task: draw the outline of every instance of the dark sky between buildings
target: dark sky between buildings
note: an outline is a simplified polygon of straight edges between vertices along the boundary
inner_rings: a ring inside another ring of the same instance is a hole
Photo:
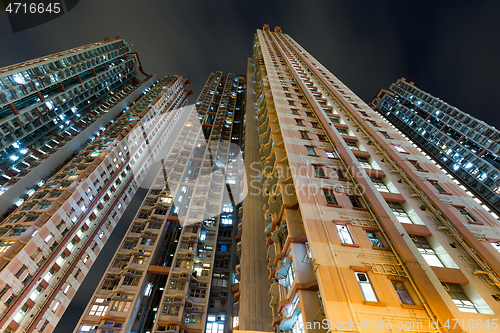
[[[62,17],[28,30],[12,33],[5,12],[0,13],[0,67],[119,35],[127,40],[139,54],[145,71],[160,75],[179,74],[191,80],[191,88],[197,96],[210,73],[217,70],[245,74],[246,57],[252,57],[252,39],[256,29],[267,23],[273,28],[278,25],[298,42],[365,101],[370,101],[380,87],[387,87],[401,77],[414,82],[420,88],[500,129],[498,102],[500,65],[500,1],[493,1],[346,1],[331,0],[321,1],[188,1],[80,0],[77,6]]]
[[[268,23],[272,29],[277,25],[299,43],[366,102],[370,101],[380,87],[388,87],[401,76],[415,82],[416,86],[454,106],[500,129],[499,103],[500,51],[500,1],[404,1],[357,1],[353,0],[297,1],[242,1],[92,0],[80,0],[77,6],[59,18],[28,30],[13,34],[3,8],[0,14],[0,67],[20,62],[119,35],[127,40],[139,55],[144,69],[148,73],[156,73],[161,77],[172,74],[178,74],[190,79],[194,95],[191,100],[195,100],[210,73],[218,70],[245,75],[246,59],[252,56],[252,40],[256,29]],[[73,317],[78,318],[86,303],[73,308]]]

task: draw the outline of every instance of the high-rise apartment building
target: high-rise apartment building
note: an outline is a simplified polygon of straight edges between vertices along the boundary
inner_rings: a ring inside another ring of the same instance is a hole
[[[145,96],[116,119],[26,200],[1,225],[0,253],[0,328],[5,332],[51,332],[153,161],[160,159],[162,165],[140,207],[73,331],[98,333],[279,332],[493,332],[499,329],[500,299],[500,225],[497,215],[483,205],[485,190],[476,189],[478,198],[472,196],[451,171],[441,168],[439,158],[424,150],[418,138],[411,139],[403,126],[396,127],[371,108],[279,27],[272,32],[267,25],[255,34],[252,59],[247,63],[247,76],[216,72],[209,77],[193,109],[172,110],[186,104],[186,82],[179,77],[167,77],[156,84]],[[495,133],[486,131],[484,140],[468,134],[457,140],[480,152],[469,162],[479,169],[475,175],[488,191],[495,173],[478,162],[493,162]],[[392,106],[409,105],[395,88],[379,105]],[[168,153],[161,149],[162,143],[177,134]],[[448,117],[440,132],[453,124]],[[183,114],[188,119],[174,126]],[[425,116],[427,124],[438,120]],[[463,114],[448,112],[458,119]]]
[[[390,122],[405,134],[472,192],[484,202],[496,215],[500,215],[500,131],[493,127],[425,92],[403,78],[392,84],[389,90],[381,89],[372,102],[372,107],[379,112]]]
[[[241,204],[244,194],[244,176],[241,149],[243,145],[243,132],[246,91],[246,77],[216,72],[209,77],[197,101],[168,154],[160,157],[163,163],[158,174],[85,310],[74,332],[230,332],[233,324],[232,320],[239,307],[238,283],[240,278],[238,257],[241,251]]]
[[[22,203],[63,165],[94,135],[102,130],[109,122],[141,96],[143,92],[157,81],[157,76],[144,74],[136,53],[131,52],[130,44],[116,36],[114,40],[109,39],[6,67],[0,69],[0,215]]]
[[[323,332],[327,330],[361,332],[481,332],[498,329],[498,317],[500,313],[500,247],[493,242],[500,239],[500,225],[495,216],[465,192],[451,175],[439,167],[434,160],[366,104],[301,46],[277,27],[273,32],[265,25],[263,30],[258,30],[254,40],[254,79],[259,127],[265,227],[273,329],[278,332]]]
[[[189,81],[177,76],[169,76],[159,81],[148,77],[144,81],[135,74],[136,60],[126,60],[131,55],[118,56],[122,49],[128,47],[123,40],[94,44],[77,51],[48,58],[58,59],[47,67],[68,65],[62,72],[75,70],[70,65],[82,56],[82,62],[73,67],[86,69],[84,76],[76,74],[75,82],[63,80],[64,76],[52,73],[55,85],[51,87],[54,97],[47,89],[38,97],[42,102],[34,100],[25,88],[16,87],[18,95],[25,93],[38,110],[32,110],[33,104],[24,104],[24,108],[10,106],[15,116],[7,117],[3,124],[15,121],[22,115],[26,121],[30,112],[46,112],[54,117],[48,121],[65,131],[59,134],[47,124],[37,129],[50,132],[32,132],[32,139],[38,144],[61,136],[59,144],[71,145],[76,155],[59,169],[0,223],[0,331],[5,332],[51,332],[64,312],[145,176],[181,116],[190,94],[185,88]],[[8,152],[24,160],[22,148],[31,152],[43,150],[42,155],[51,155],[47,149],[19,139],[17,150]],[[30,89],[39,89],[54,82],[40,80],[40,86],[31,81]],[[28,70],[14,76],[18,81],[27,80]],[[134,101],[128,99],[138,87],[143,88]],[[22,181],[39,169],[33,169],[17,182]],[[41,160],[40,168],[56,153]],[[98,58],[106,59],[100,66],[95,67]],[[78,140],[81,135],[88,135],[81,145]],[[97,132],[87,132],[97,124]],[[75,95],[69,100],[69,95],[78,92],[83,95]],[[71,124],[81,129],[79,133]],[[56,104],[55,98],[62,103]],[[84,116],[85,111],[91,118]]]

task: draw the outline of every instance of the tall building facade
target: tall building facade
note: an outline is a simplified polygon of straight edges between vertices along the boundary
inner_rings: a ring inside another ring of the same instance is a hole
[[[366,104],[301,46],[277,27],[273,32],[265,25],[263,30],[258,30],[254,40],[254,66],[255,96],[259,126],[264,219],[267,250],[270,305],[273,313],[272,326],[276,332],[322,332],[326,330],[361,332],[483,332],[487,329],[498,329],[498,317],[500,313],[500,253],[493,240],[499,241],[500,232],[498,219],[464,191],[456,180],[402,133]]]
[[[500,215],[500,131],[429,94],[402,78],[392,85],[389,90],[381,89],[372,102],[372,107],[379,112],[389,121],[404,133],[422,149],[427,153],[485,203],[496,215]]]
[[[74,332],[228,332],[232,329],[234,313],[238,312],[239,302],[238,284],[240,277],[238,257],[241,251],[240,236],[242,208],[240,204],[244,195],[244,176],[242,155],[246,86],[246,77],[216,72],[210,76],[168,155],[161,157],[163,164],[158,174],[85,310]]]
[[[185,88],[189,81],[177,76],[169,76],[159,81],[155,80],[140,93],[141,98],[131,102],[132,107],[119,103],[120,110],[80,147],[73,158],[59,169],[0,224],[0,331],[5,332],[51,332],[64,312],[142,181],[183,112],[190,92]],[[106,80],[97,84],[109,91],[123,88],[125,99],[127,89],[131,90],[146,83],[136,78],[135,85],[127,80],[135,81],[133,73],[121,85],[106,87],[125,75],[117,72],[116,76],[104,73]],[[91,109],[88,113],[96,117],[100,114],[108,114],[114,109],[107,109],[120,100],[120,95],[111,94],[106,97],[106,109],[95,105],[101,112]],[[90,96],[86,104],[91,105],[94,98],[105,95],[90,89],[81,92]],[[91,126],[106,115],[101,115],[100,119],[95,118]],[[74,116],[82,111],[78,105]],[[61,113],[58,118],[65,119]],[[85,85],[89,81],[82,79]],[[126,66],[133,66],[133,61]],[[56,89],[62,88],[58,83]]]
[[[114,118],[126,107],[130,105],[141,96],[143,92],[157,81],[156,76],[144,74],[137,54],[132,52],[129,43],[118,37],[112,40],[109,39],[6,67],[0,69],[0,215],[4,214],[24,201],[60,168],[72,158],[74,153]]]

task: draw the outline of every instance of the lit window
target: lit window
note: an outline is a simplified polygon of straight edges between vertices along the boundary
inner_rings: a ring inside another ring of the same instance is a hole
[[[358,146],[356,141],[354,141],[346,140],[345,142],[349,149],[354,150],[360,150]]]
[[[14,315],[13,319],[15,322],[20,323],[25,315],[29,309],[30,308],[26,305],[25,305]]]
[[[428,264],[431,266],[440,267],[445,267],[437,255],[428,242],[426,238],[427,237],[422,236],[412,235],[412,239],[418,249],[420,253]]]
[[[56,311],[59,307],[61,304],[61,302],[59,301],[55,301],[52,306],[51,309],[53,312],[57,312]]]
[[[499,252],[500,252],[500,242],[498,243],[491,243],[492,246]]]
[[[153,283],[148,283],[147,287],[146,287],[144,292],[144,296],[150,296],[153,288]]]
[[[316,154],[314,148],[310,147],[306,147],[308,154],[308,155],[312,156],[316,156]]]
[[[305,328],[303,320],[302,313],[299,313],[297,320],[295,324],[292,329],[292,333],[301,333],[305,332],[304,328]]]
[[[414,304],[406,288],[405,284],[401,281],[397,281],[393,280],[392,283],[399,298],[402,304],[407,304],[412,305]]]
[[[289,289],[292,285],[295,278],[295,271],[293,262],[291,262],[285,278],[285,287],[287,291],[287,293]]]
[[[336,156],[334,152],[330,151],[325,151],[326,156],[329,158],[336,158]]]
[[[104,315],[108,307],[108,305],[103,305],[93,304],[89,312],[89,315],[96,316],[100,316]],[[95,303],[103,303],[104,301],[104,299],[100,298],[96,298],[94,302]]]
[[[67,294],[71,288],[71,285],[69,284],[67,284],[64,289],[63,292],[65,294]]]
[[[87,324],[83,324],[85,325],[81,325],[79,330],[85,332],[89,332],[91,330],[92,326]]]
[[[375,176],[370,176],[370,180],[371,180],[375,188],[380,192],[390,192],[389,188],[386,185],[383,180],[383,178]]]
[[[5,242],[5,243],[1,241],[0,242],[0,252],[4,252],[8,250],[9,248],[14,242]]]
[[[354,244],[354,242],[347,226],[348,225],[344,225],[338,224],[336,226],[340,237],[342,242],[343,243],[350,244]]]
[[[390,208],[400,223],[414,223],[404,209],[402,205],[398,202],[387,201],[387,203]]]
[[[471,301],[463,289],[460,284],[448,283],[442,283],[451,298],[457,307],[459,311],[464,312],[475,313],[479,313],[473,302]]]
[[[371,284],[366,273],[359,272],[355,272],[356,277],[362,291],[364,297],[366,301],[377,302],[378,302],[378,300]]]
[[[367,232],[367,235],[373,247],[382,247],[382,245],[381,241],[378,236],[376,232]]]
[[[360,164],[361,167],[369,169],[372,169],[372,165],[370,164],[369,159],[368,157],[360,156],[356,156],[356,158]]]
[[[47,244],[52,238],[53,237],[52,234],[49,234],[44,240]]]
[[[403,153],[407,153],[407,151],[400,145],[395,145],[394,143],[393,147],[394,146],[397,152]]]

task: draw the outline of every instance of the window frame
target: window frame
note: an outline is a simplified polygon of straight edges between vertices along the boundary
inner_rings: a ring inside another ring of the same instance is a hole
[[[355,276],[364,298],[366,302],[379,302],[379,299],[371,282],[367,272],[365,272],[355,271]],[[366,294],[365,292],[367,292],[363,286],[369,286],[369,288],[373,295]],[[366,277],[366,281],[361,281],[363,280],[359,277],[361,276],[365,276]],[[370,297],[371,296],[375,297],[374,298],[374,299]]]
[[[391,279],[391,284],[392,284],[395,291],[398,296],[399,300],[400,300],[402,305],[416,305],[411,296],[411,295],[406,286],[405,281],[393,279]],[[402,293],[406,293],[406,295],[401,295]]]
[[[340,223],[336,223],[336,226],[339,237],[343,245],[344,244],[348,244],[353,245],[357,243],[355,243],[349,228],[347,224]],[[349,237],[344,237],[347,236]]]
[[[316,157],[318,156],[315,150],[315,147],[311,146],[305,146],[306,150],[308,154],[308,156],[316,156]],[[313,153],[312,155],[311,153],[311,149]]]
[[[333,191],[329,189],[323,189],[323,193],[328,206],[336,206],[340,207],[340,206],[336,197],[335,196],[334,191]],[[332,200],[332,203],[329,202],[329,198],[331,202]]]

